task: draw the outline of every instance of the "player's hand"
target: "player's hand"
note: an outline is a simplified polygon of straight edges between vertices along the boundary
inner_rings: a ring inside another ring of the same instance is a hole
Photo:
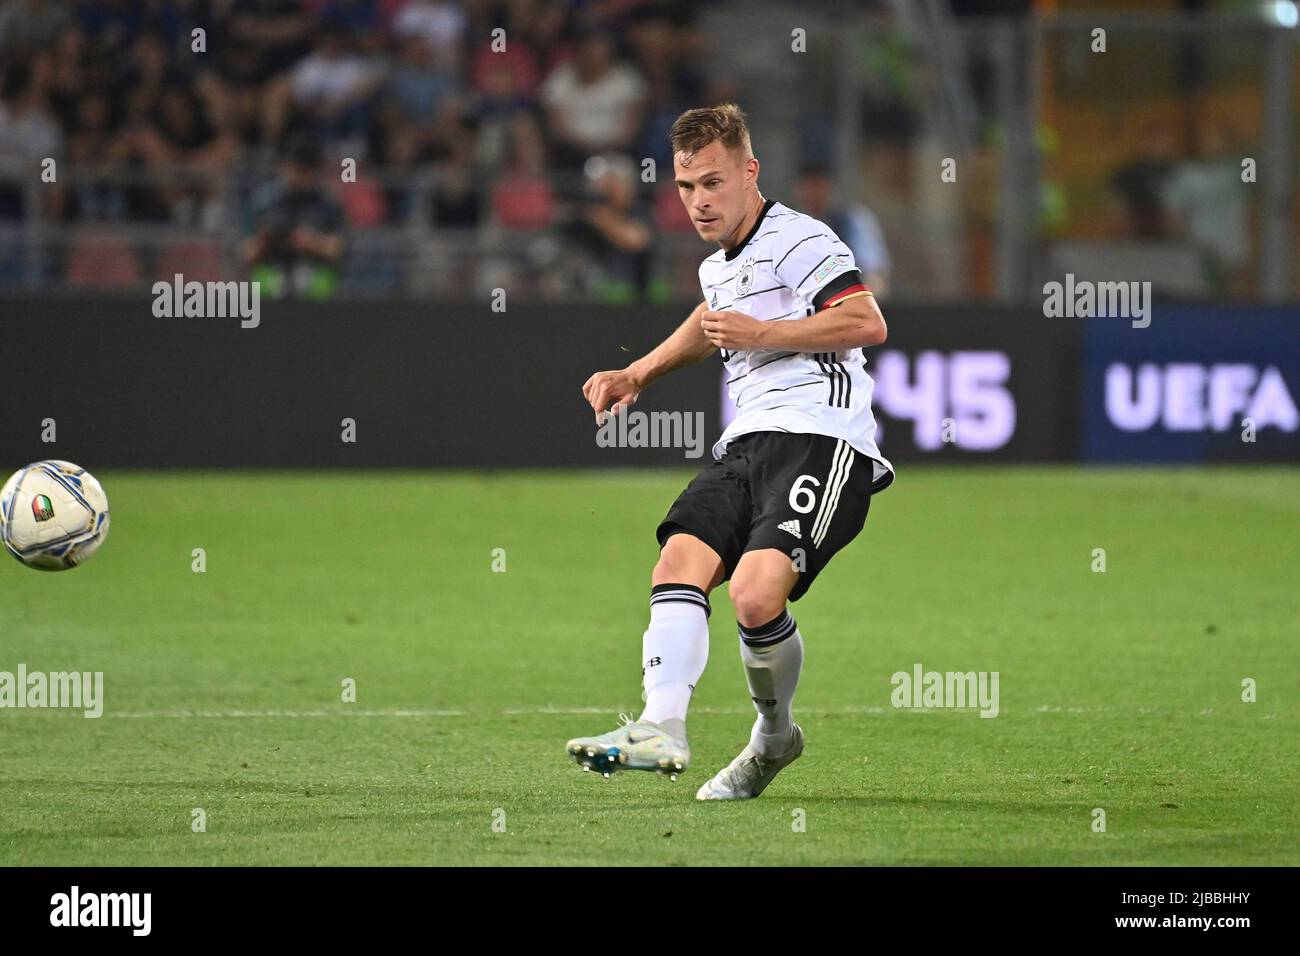
[[[758,347],[763,331],[764,323],[752,317],[736,311],[717,311],[707,310],[701,314],[701,324],[705,335],[715,347],[731,351],[752,349]]]
[[[607,414],[616,414],[635,402],[641,389],[639,385],[627,369],[598,372],[592,375],[583,386],[583,394],[595,412],[597,425],[603,425]]]

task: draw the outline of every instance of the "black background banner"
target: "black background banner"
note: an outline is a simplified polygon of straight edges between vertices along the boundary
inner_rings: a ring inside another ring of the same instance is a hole
[[[5,370],[0,387],[0,466],[15,468],[40,458],[66,458],[90,468],[607,467],[702,464],[679,448],[599,448],[594,420],[580,390],[593,371],[622,367],[657,344],[681,322],[693,305],[632,307],[511,305],[499,314],[486,303],[339,302],[320,304],[262,302],[260,326],[246,329],[233,318],[158,318],[150,297],[111,299],[0,298]],[[916,460],[1038,461],[1071,459],[1078,453],[1080,337],[1072,320],[1049,320],[1027,308],[887,307],[890,336],[883,349],[904,353],[998,350],[1008,354],[1017,422],[1011,441],[996,451],[969,452],[948,444],[937,450],[918,450],[912,422],[881,413],[884,454],[897,462]],[[720,431],[721,362],[713,359],[673,374],[646,391],[635,410],[703,413],[706,450]],[[41,443],[42,421],[55,419],[57,443]],[[356,443],[341,441],[345,417],[356,420]]]
[[[470,926],[500,921],[504,906],[516,925],[528,925],[529,944],[572,936],[572,929],[554,918],[556,898],[586,900],[608,889],[608,872],[581,867],[547,873],[553,892],[538,895],[533,871],[492,868],[458,870],[453,881],[426,869],[178,868],[0,869],[0,911],[7,943],[51,945],[134,947],[146,939],[163,946],[195,940],[230,945],[284,941],[297,947],[318,942],[333,950],[342,942],[374,947],[377,933],[405,930],[437,934],[451,918]],[[1217,952],[1278,937],[1289,929],[1294,873],[1286,868],[986,868],[937,867],[877,869],[840,867],[825,877],[851,886],[866,909],[863,925],[884,926],[931,941],[967,943],[976,934],[1009,940],[1125,936],[1147,947],[1157,940],[1171,940],[1182,949],[1193,939],[1207,941]],[[150,893],[150,936],[137,938],[127,927],[54,927],[50,920],[55,894],[68,894],[75,884],[80,896],[93,893]],[[716,868],[678,871],[674,876],[685,888],[695,885],[724,905],[746,906],[745,880],[716,880]],[[844,922],[842,893],[810,893],[800,912],[817,921]],[[1234,925],[1186,926],[1187,919],[1233,920]],[[1152,905],[1131,898],[1163,896],[1165,902]],[[1180,904],[1168,902],[1175,893],[1183,895]]]
[[[981,462],[1035,462],[1076,460],[1080,445],[1082,323],[1078,320],[1045,318],[1036,307],[950,306],[885,307],[889,333],[887,343],[867,352],[868,369],[876,379],[875,414],[882,428],[881,452],[892,461]],[[1009,395],[1015,420],[1006,443],[995,448],[969,448],[971,434],[985,409],[964,399],[958,377],[959,363],[986,358],[991,353],[1004,355],[1009,369],[1004,388]],[[903,352],[910,368],[909,386],[916,390],[925,380],[917,373],[923,356],[935,352],[943,361],[938,393],[925,396],[931,406],[954,423],[952,439],[936,445],[925,440],[926,428],[921,416],[903,418],[891,412],[896,404],[888,393],[893,381],[880,366],[886,352]]]

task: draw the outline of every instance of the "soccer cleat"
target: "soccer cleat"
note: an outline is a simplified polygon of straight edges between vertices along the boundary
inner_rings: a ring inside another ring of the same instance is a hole
[[[695,796],[700,800],[724,800],[747,799],[759,796],[779,772],[799,757],[803,750],[804,742],[803,731],[796,723],[793,728],[793,739],[788,750],[777,758],[760,757],[748,743],[735,759],[701,787]]]
[[[677,740],[657,724],[647,721],[634,721],[630,715],[620,714],[621,727],[600,736],[573,738],[566,745],[566,750],[583,769],[599,772],[608,779],[612,773],[622,770],[639,770],[652,771],[667,775],[674,780],[690,763],[690,749],[684,740]]]

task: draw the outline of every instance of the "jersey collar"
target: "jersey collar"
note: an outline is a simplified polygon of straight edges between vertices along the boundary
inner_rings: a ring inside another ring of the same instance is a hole
[[[724,256],[725,260],[730,261],[736,258],[755,235],[761,225],[769,210],[776,204],[774,200],[768,199],[765,203],[751,230],[740,243],[731,250],[724,252]]]

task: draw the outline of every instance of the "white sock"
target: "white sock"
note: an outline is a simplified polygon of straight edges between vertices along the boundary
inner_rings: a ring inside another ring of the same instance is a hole
[[[645,689],[645,707],[639,719],[662,724],[666,721],[674,721],[667,727],[678,737],[685,739],[685,720],[692,693],[706,666],[709,647],[708,615],[710,608],[707,597],[701,589],[688,584],[663,584],[652,588],[650,624],[643,636],[643,685]]]
[[[751,732],[751,746],[761,755],[776,756],[788,750],[793,730],[792,705],[800,674],[803,658],[803,641],[795,622],[786,609],[778,618],[758,628],[740,627],[740,649],[748,684],[758,717]]]

